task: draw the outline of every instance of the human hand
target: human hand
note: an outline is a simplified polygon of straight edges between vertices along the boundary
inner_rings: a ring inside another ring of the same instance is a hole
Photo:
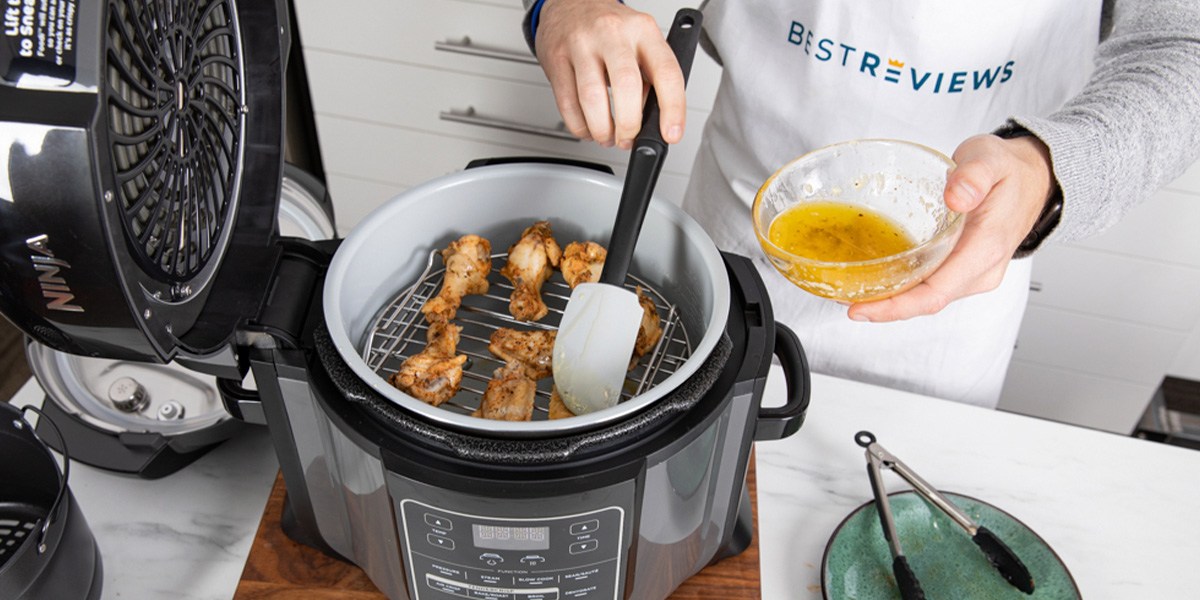
[[[641,126],[643,104],[650,85],[656,90],[660,111],[660,133],[666,143],[677,143],[682,137],[686,117],[684,79],[679,64],[652,16],[632,9],[614,0],[546,0],[541,10],[535,43],[538,58],[552,87],[559,111],[569,132],[582,139],[592,139],[604,146],[629,149]]]
[[[966,220],[961,238],[944,263],[924,281],[911,289],[888,299],[851,305],[847,314],[853,320],[879,322],[895,321],[937,313],[953,301],[998,287],[1015,250],[1032,228],[1052,191],[1053,175],[1048,149],[1039,139],[1029,136],[1003,140],[993,135],[978,135],[966,140],[956,149],[953,158],[957,166],[948,174],[945,195],[946,204],[952,210],[965,213]]]

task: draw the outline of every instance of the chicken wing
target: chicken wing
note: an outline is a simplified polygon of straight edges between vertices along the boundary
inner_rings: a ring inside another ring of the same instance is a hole
[[[430,325],[427,334],[427,345],[422,351],[407,358],[402,364],[399,370],[389,378],[389,383],[412,396],[434,406],[438,406],[453,397],[459,390],[463,375],[463,364],[467,359],[467,355],[456,355],[457,347],[461,330],[459,326],[439,321]]]
[[[473,416],[489,419],[511,421],[531,421],[537,387],[536,382],[528,377],[525,366],[518,362],[509,362],[496,370],[481,400],[479,408],[474,412]]]
[[[548,309],[541,297],[541,287],[560,263],[562,252],[554,238],[548,221],[538,221],[524,231],[520,240],[508,249],[508,262],[500,272],[511,281],[514,287],[510,300],[510,313],[519,321],[538,321],[548,313]]]
[[[578,284],[587,282],[594,283],[599,280],[607,252],[603,246],[594,242],[589,241],[585,242],[572,242],[565,248],[561,262],[560,271],[571,289],[575,288]]]
[[[443,284],[438,294],[427,301],[421,310],[429,322],[448,321],[454,318],[464,296],[487,293],[489,285],[487,278],[491,270],[491,245],[488,240],[477,235],[468,234],[451,243],[441,253],[446,266]]]
[[[549,415],[549,419],[553,420],[577,416],[566,406],[558,392],[556,387],[552,388],[551,399],[548,407]]]
[[[636,339],[634,350],[634,361],[648,353],[656,346],[663,333],[657,307],[653,299],[643,291],[642,286],[637,286],[636,291],[639,303],[644,311]]]
[[[537,380],[550,376],[552,372],[552,352],[557,332],[553,330],[537,330],[521,331],[508,328],[499,328],[490,336],[489,351],[507,362],[519,362],[526,367],[528,376],[532,379]]]

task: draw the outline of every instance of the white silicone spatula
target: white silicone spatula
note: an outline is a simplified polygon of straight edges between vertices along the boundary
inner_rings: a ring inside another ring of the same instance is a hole
[[[661,137],[660,114],[656,93],[652,91],[648,98],[640,132],[635,139],[602,274],[597,283],[583,283],[574,288],[563,315],[556,338],[552,358],[555,385],[565,405],[577,416],[612,407],[620,400],[622,387],[635,343],[643,312],[635,293],[624,285],[644,218],[667,151],[667,145]],[[674,52],[686,80],[691,67],[700,33],[702,14],[695,9],[682,9],[677,13],[666,40]]]

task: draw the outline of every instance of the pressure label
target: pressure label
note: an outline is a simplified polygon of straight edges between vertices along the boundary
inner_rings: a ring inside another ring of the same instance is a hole
[[[0,75],[7,83],[20,84],[24,78],[32,78],[36,83],[66,86],[74,82],[76,74],[75,48],[77,19],[77,0],[0,0],[0,10],[3,16],[0,32]]]

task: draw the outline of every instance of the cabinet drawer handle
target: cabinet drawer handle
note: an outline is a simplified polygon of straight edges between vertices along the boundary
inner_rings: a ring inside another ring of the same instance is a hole
[[[473,44],[468,36],[464,36],[460,41],[441,41],[435,42],[435,50],[453,52],[472,56],[502,60],[534,65],[538,64],[537,58],[530,53],[495,49],[478,46]]]
[[[565,125],[561,122],[555,127],[547,127],[489,117],[479,116],[473,106],[467,108],[465,112],[455,111],[442,111],[438,117],[442,120],[492,128],[578,142],[577,138],[565,129]]]

